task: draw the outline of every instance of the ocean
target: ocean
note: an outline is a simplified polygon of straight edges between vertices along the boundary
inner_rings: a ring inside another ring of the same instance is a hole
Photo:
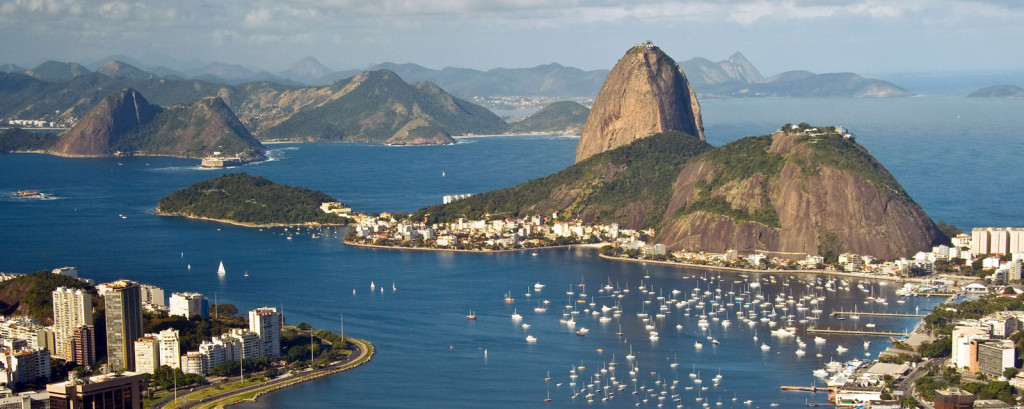
[[[665,405],[699,406],[697,399],[724,407],[767,406],[774,401],[787,408],[825,399],[823,394],[781,393],[779,385],[809,385],[816,381],[810,373],[826,362],[875,355],[886,347],[884,338],[829,336],[820,348],[802,333],[807,355],[796,357],[796,340],[772,338],[765,322],[752,327],[736,320],[743,305],[732,299],[726,310],[733,323],[729,328],[713,322],[706,332],[697,323],[699,312],[670,308],[665,318],[652,320],[661,337],[653,343],[638,312],[654,313],[662,300],[709,293],[705,314],[714,295],[743,294],[762,297],[821,295],[823,314],[835,309],[898,312],[929,311],[940,298],[911,298],[897,304],[896,284],[853,280],[851,291],[823,292],[807,282],[812,276],[781,276],[752,290],[738,274],[601,260],[591,249],[547,250],[530,253],[466,254],[350,248],[340,243],[342,228],[320,232],[255,229],[152,215],[158,199],[173,190],[228,172],[245,171],[282,183],[322,190],[361,212],[410,211],[439,201],[444,194],[479,192],[504,187],[557,171],[572,163],[578,138],[551,136],[510,136],[464,139],[454,146],[394,147],[359,144],[270,144],[272,161],[226,170],[199,169],[197,160],[152,157],[73,159],[31,154],[0,155],[0,272],[29,272],[70,265],[98,283],[126,277],[174,291],[194,291],[244,310],[266,305],[282,309],[288,323],[338,330],[343,315],[345,334],[373,341],[379,351],[372,362],[358,369],[270,394],[246,408],[347,406],[364,408],[449,407],[537,407],[550,391],[551,407],[587,406],[585,394],[573,400],[569,368],[578,366],[576,388],[610,383],[609,362],[619,363],[613,375],[628,388],[602,403],[605,393],[595,394],[595,404],[611,407],[655,406],[658,400],[645,390],[666,391]],[[965,229],[978,226],[1019,226],[1024,205],[1014,192],[1020,186],[1024,100],[922,97],[891,99],[756,99],[703,101],[702,106],[708,141],[717,146],[745,136],[768,134],[787,122],[845,126],[889,169],[930,216]],[[914,318],[876,318],[877,330],[904,332],[918,323]],[[559,322],[566,304],[576,307],[578,325],[591,329],[584,337]],[[817,326],[851,329],[865,325],[869,319],[839,321],[823,316]],[[592,312],[617,303],[623,314],[603,325]],[[14,198],[13,191],[32,188],[52,196],[47,200]],[[631,347],[636,357],[637,396],[625,357]],[[565,293],[585,290],[593,299],[579,305]],[[857,283],[889,304],[866,303]],[[216,268],[223,260],[227,276],[218,279]],[[546,313],[533,312],[545,299],[550,302]],[[537,281],[547,286],[538,294],[531,291]],[[503,302],[505,292],[512,292],[516,303]],[[471,309],[479,316],[475,322],[464,319]],[[522,323],[511,320],[513,311],[523,315]],[[655,294],[641,295],[641,282]],[[699,387],[688,375],[693,371],[702,382]],[[525,342],[526,334],[537,337],[535,345]],[[721,372],[721,382],[713,386],[713,377]],[[839,344],[850,350],[838,355]],[[370,294],[371,280],[379,290]]]

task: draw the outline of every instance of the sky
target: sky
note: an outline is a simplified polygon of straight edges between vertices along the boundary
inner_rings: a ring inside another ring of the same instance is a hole
[[[436,70],[447,66],[480,69],[529,67],[552,62],[584,69],[610,69],[629,47],[649,39],[678,61],[701,56],[717,62],[739,50],[766,76],[797,68],[817,72],[855,72],[864,74],[1024,70],[1024,0],[760,0],[682,1],[648,0],[191,0],[100,1],[88,0],[0,0],[0,63],[15,63],[27,69],[46,60],[69,61],[89,64],[113,55],[126,55],[144,63],[184,70],[201,61],[240,64],[255,70],[280,71],[309,55],[335,70],[362,68],[381,62],[416,63]]]

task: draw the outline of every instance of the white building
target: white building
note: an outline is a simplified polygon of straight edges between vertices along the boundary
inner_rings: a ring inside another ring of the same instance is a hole
[[[86,290],[59,287],[52,292],[54,346],[52,353],[53,357],[65,360],[71,360],[73,354],[72,341],[75,328],[86,325],[93,325],[92,306],[92,297]]]
[[[180,357],[182,372],[192,374],[205,375],[203,364],[203,355],[198,351],[190,351]]]
[[[952,355],[950,360],[950,364],[957,369],[971,368],[971,341],[977,339],[989,338],[989,328],[979,324],[967,326],[958,325],[952,332]]]
[[[143,306],[152,305],[163,307],[167,307],[165,300],[165,293],[163,289],[155,286],[144,284],[140,284],[140,294]]]
[[[152,334],[148,334],[134,341],[135,372],[153,374],[157,368],[161,365],[160,360],[160,353],[159,342],[156,336]]]
[[[40,377],[50,378],[51,374],[50,360],[51,356],[49,350],[38,348],[6,348],[6,346],[0,354],[0,382],[6,382],[9,386],[19,382],[30,382],[35,380]]]
[[[267,357],[273,360],[281,357],[280,335],[284,322],[283,316],[274,307],[263,307],[249,311],[249,330],[257,334],[260,340],[260,357]]]
[[[157,334],[159,346],[159,361],[161,366],[165,365],[174,368],[180,368],[180,349],[179,334],[177,330],[171,329],[166,329]]]
[[[183,316],[187,318],[191,318],[197,316],[206,317],[208,314],[204,305],[207,301],[205,297],[201,294],[189,292],[174,292],[170,298],[169,315],[176,316]]]

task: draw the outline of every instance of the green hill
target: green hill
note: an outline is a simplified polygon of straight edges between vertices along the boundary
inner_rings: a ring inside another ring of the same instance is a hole
[[[486,214],[507,215],[517,217],[559,212],[568,218],[579,218],[589,222],[619,222],[636,227],[659,227],[662,223],[662,216],[671,196],[671,185],[687,161],[713,147],[693,136],[677,132],[668,132],[641,139],[629,145],[595,155],[553,175],[529,181],[511,188],[482,193],[447,205],[437,205],[418,210],[412,218],[419,221],[425,214],[431,221],[453,221],[461,217],[476,219]]]
[[[405,134],[417,135],[430,134],[433,143],[454,143],[450,135],[473,133],[499,133],[505,131],[506,123],[485,108],[451,96],[432,83],[408,84],[392,72],[384,70],[367,72],[319,90],[323,94],[330,94],[330,98],[299,110],[275,125],[271,125],[260,134],[263,138],[366,142],[406,143]],[[408,125],[415,120],[421,120],[415,123],[429,130],[424,132],[409,132]],[[407,132],[399,134],[404,127]],[[399,140],[391,139],[398,136]]]
[[[581,104],[571,101],[561,101],[550,104],[522,121],[512,124],[509,129],[509,133],[550,133],[579,135],[589,113],[589,109]]]
[[[196,183],[167,195],[159,200],[156,214],[208,219],[255,226],[317,223],[326,224],[340,224],[348,222],[346,218],[321,211],[320,207],[323,202],[336,202],[337,200],[322,192],[304,188],[276,184],[266,178],[240,173],[234,173]]]
[[[69,130],[63,133],[49,152],[63,156],[108,156],[116,154],[176,156],[181,157],[201,158],[220,152],[227,156],[239,156],[244,162],[264,160],[265,148],[254,138],[226,104],[219,97],[206,98],[187,106],[181,105],[164,108],[151,104],[138,91],[127,89],[105,98]]]
[[[717,148],[682,133],[656,134],[615,149],[598,153],[560,172],[505,189],[482,193],[447,205],[436,205],[419,210],[411,217],[417,221],[426,216],[429,221],[451,221],[461,217],[477,220],[485,215],[521,217],[558,212],[560,218],[581,220],[587,223],[618,223],[621,227],[633,229],[654,228],[658,232],[653,241],[671,248],[721,252],[727,250],[825,254],[846,251],[889,259],[913,254],[945,239],[940,230],[882,165],[850,137],[832,127],[816,128],[803,124],[768,135],[744,138]]]
[[[0,131],[0,152],[6,153],[13,152],[44,152],[52,147],[59,139],[59,135],[55,133],[32,132],[17,128],[11,128]]]

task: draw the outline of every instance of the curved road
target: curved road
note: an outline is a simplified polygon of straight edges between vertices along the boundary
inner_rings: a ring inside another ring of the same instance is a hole
[[[191,408],[199,406],[206,407],[224,407],[222,401],[258,390],[268,393],[278,389],[347,370],[358,366],[369,361],[375,351],[372,344],[364,340],[347,338],[354,346],[353,354],[324,368],[316,370],[289,374],[257,384],[192,401],[179,407],[184,408]],[[178,399],[185,399],[189,396],[216,385],[204,385],[195,388],[187,395]],[[151,408],[161,408],[171,402],[172,397],[168,397],[154,404]]]

